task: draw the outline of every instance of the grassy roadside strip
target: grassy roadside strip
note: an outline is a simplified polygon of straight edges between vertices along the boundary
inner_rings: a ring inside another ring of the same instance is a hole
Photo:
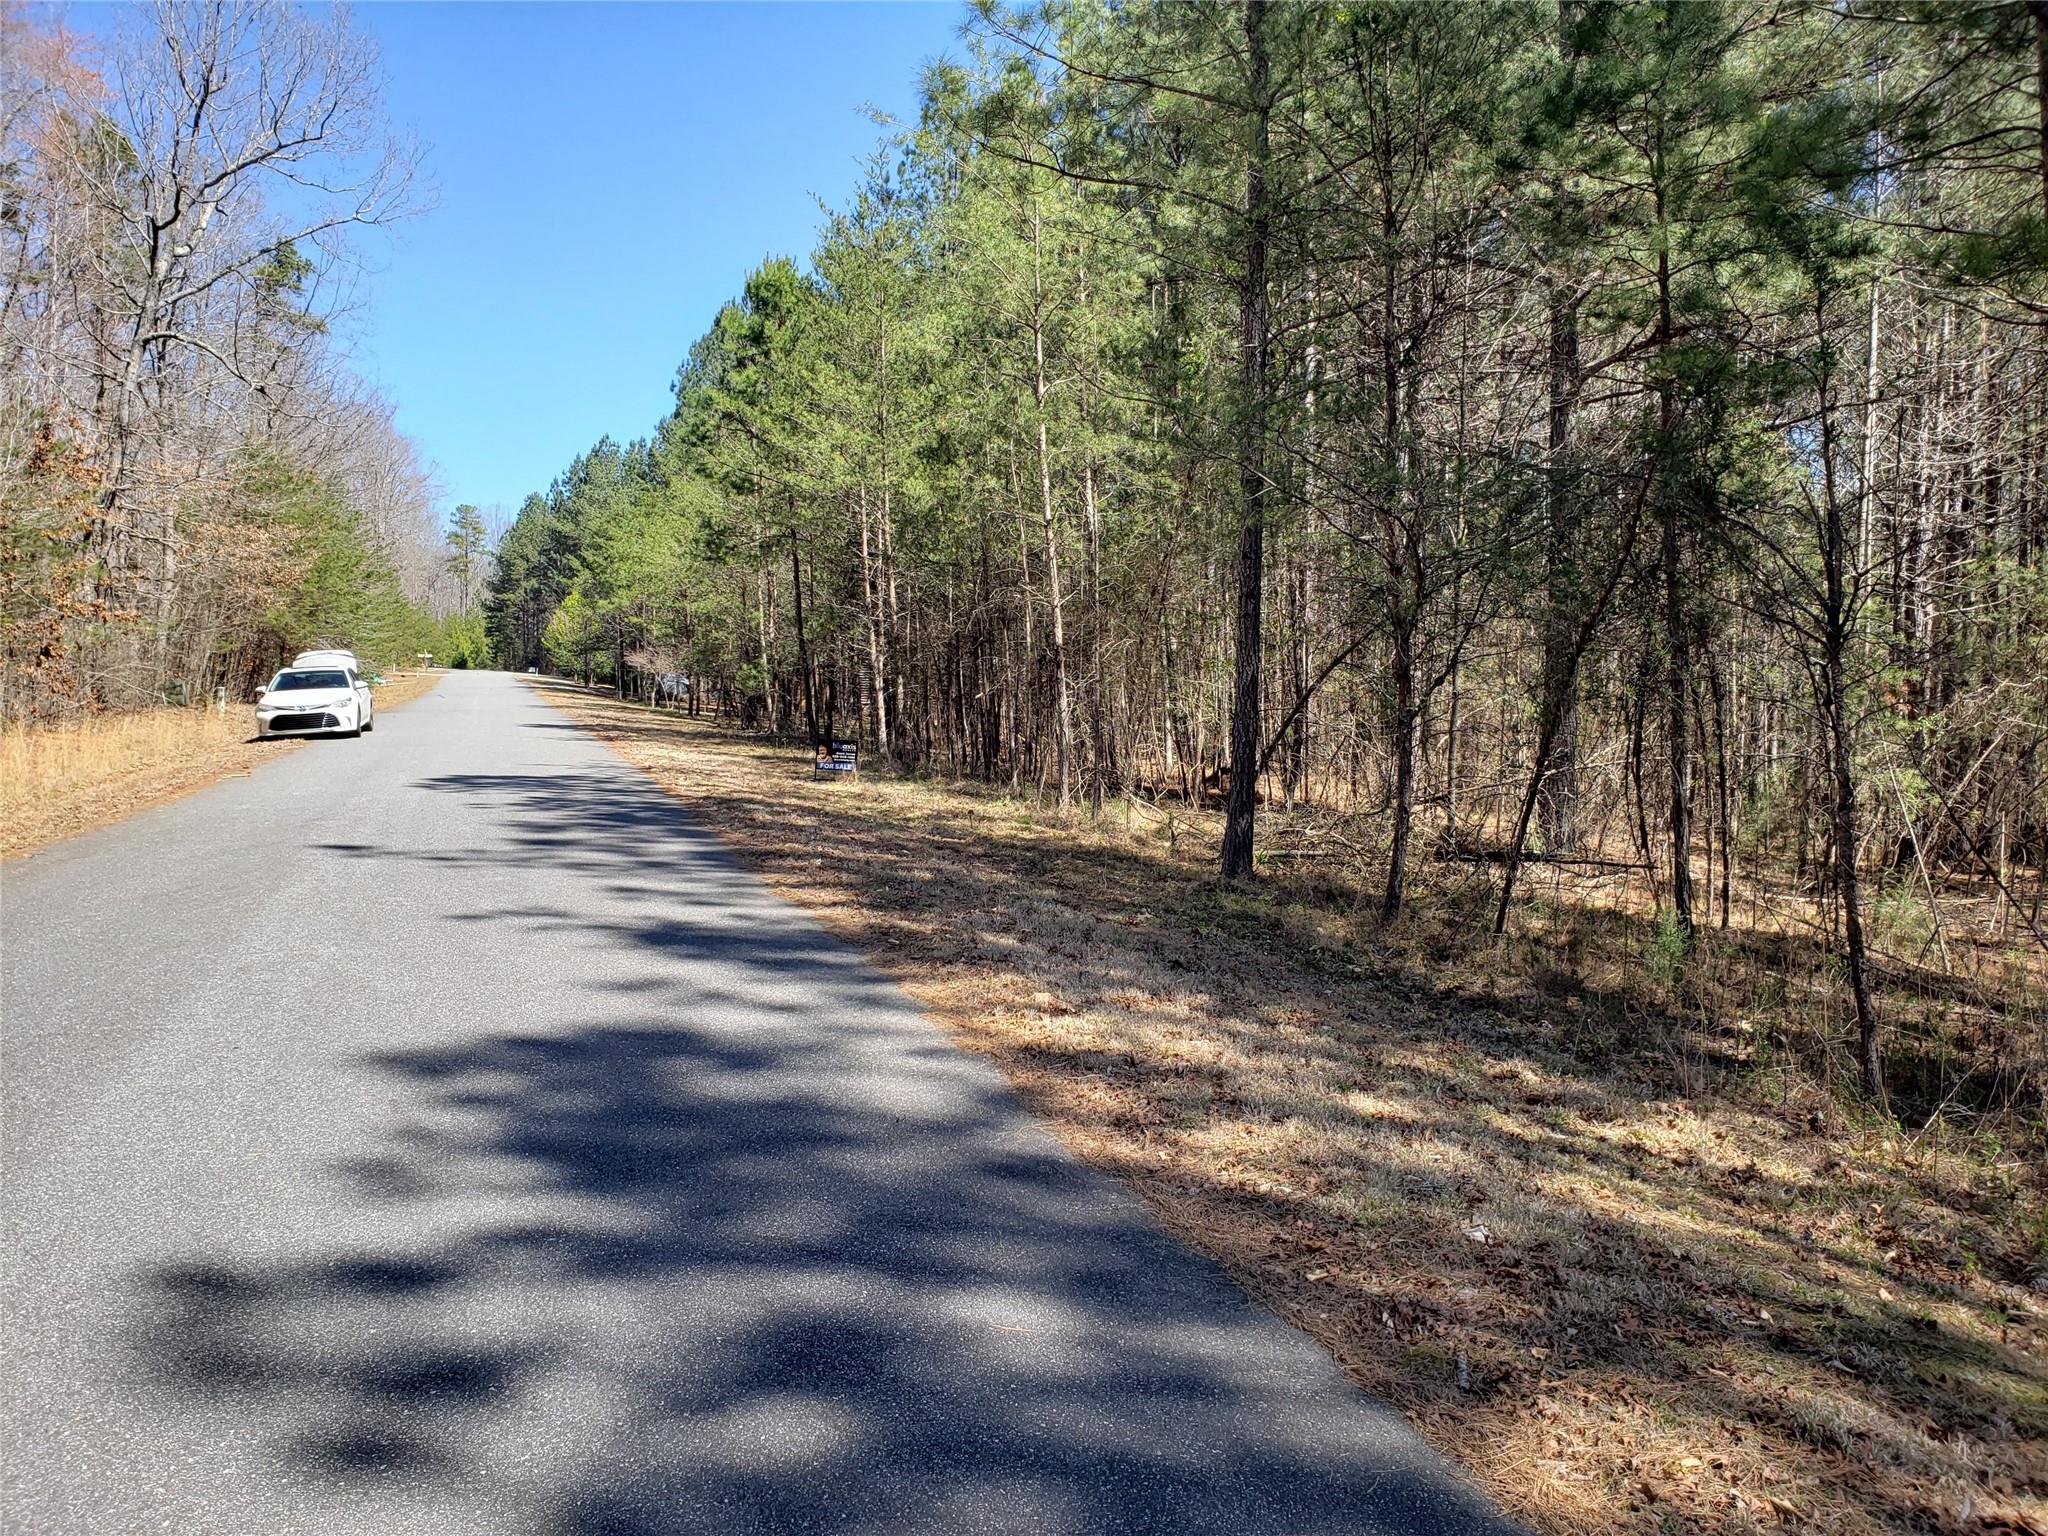
[[[245,774],[282,753],[299,750],[299,741],[257,741],[249,705],[236,703],[222,715],[206,708],[171,708],[92,718],[72,727],[0,732],[0,860],[23,856],[49,844],[183,796],[230,776]],[[443,673],[394,673],[373,691],[379,716],[429,692]]]
[[[1153,830],[1053,824],[1023,801],[879,775],[853,786],[812,782],[802,753],[545,682],[542,694],[670,790],[774,886],[870,955],[967,1045],[992,1057],[1077,1154],[1134,1185],[1171,1231],[1221,1261],[1259,1301],[1325,1343],[1362,1386],[1394,1402],[1515,1514],[1545,1532],[1816,1530],[2048,1533],[2048,1246],[2040,1168],[1970,1146],[1907,1141],[1781,1079],[1771,1094],[1739,1081],[1685,1093],[1654,1051],[1588,1061],[1579,1042],[1595,1000],[1568,995],[1539,1010],[1497,1004],[1460,963],[1368,949],[1314,892],[1275,878],[1248,895],[1217,888],[1202,849],[1175,856]],[[1480,956],[1479,970],[1525,963],[1511,946]]]

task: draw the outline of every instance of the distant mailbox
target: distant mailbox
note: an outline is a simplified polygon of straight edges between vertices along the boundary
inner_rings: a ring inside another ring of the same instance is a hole
[[[858,775],[858,748],[856,742],[835,740],[829,746],[821,745],[817,746],[814,764],[814,778],[836,775]]]

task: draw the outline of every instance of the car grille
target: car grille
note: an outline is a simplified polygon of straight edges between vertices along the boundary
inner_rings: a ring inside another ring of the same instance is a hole
[[[273,716],[270,723],[272,731],[318,730],[337,728],[338,722],[332,713],[296,713]]]

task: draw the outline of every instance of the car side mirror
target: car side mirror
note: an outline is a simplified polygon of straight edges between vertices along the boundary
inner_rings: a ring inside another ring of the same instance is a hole
[[[265,696],[269,690],[267,686],[260,686],[256,691],[256,698],[259,700]]]

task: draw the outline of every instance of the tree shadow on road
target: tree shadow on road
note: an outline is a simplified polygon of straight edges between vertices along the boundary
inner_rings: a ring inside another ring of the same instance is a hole
[[[509,1015],[503,1027],[355,1060],[391,1104],[390,1120],[332,1169],[335,1246],[292,1263],[197,1253],[145,1276],[134,1344],[146,1378],[263,1446],[281,1478],[359,1500],[431,1495],[497,1529],[579,1536],[728,1531],[1429,1532],[1496,1528],[1486,1506],[1418,1443],[1396,1414],[1357,1394],[1316,1346],[1253,1308],[1219,1270],[1164,1238],[1136,1202],[1058,1153],[988,1067],[945,1044],[877,975],[799,920],[762,921],[758,889],[635,774],[451,775],[430,787],[497,801],[503,834],[485,847],[419,853],[333,844],[337,856],[548,866],[592,879],[610,898],[595,917],[541,905],[463,913],[466,922],[520,924],[639,954],[638,981],[608,982],[579,1021]]]

